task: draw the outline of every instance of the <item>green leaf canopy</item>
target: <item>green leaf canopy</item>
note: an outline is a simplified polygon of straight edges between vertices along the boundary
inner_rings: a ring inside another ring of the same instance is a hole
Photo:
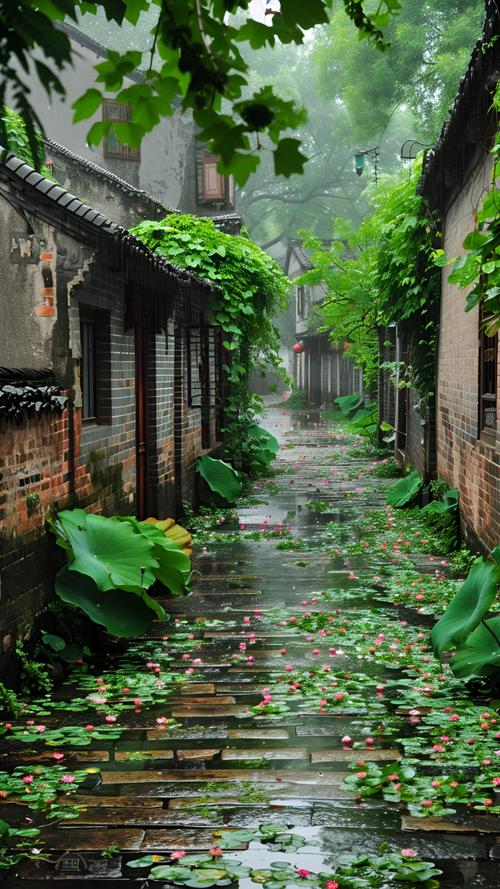
[[[473,563],[466,581],[452,600],[441,618],[435,625],[431,633],[430,638],[435,654],[439,656],[445,651],[465,641],[487,613],[495,600],[500,576],[500,566],[481,557]]]
[[[241,493],[242,487],[241,482],[238,477],[238,473],[228,464],[224,461],[212,458],[208,456],[199,457],[196,464],[196,471],[205,479],[211,490],[223,497],[229,503],[234,503]]]
[[[414,470],[411,474],[399,480],[395,485],[391,486],[387,494],[386,501],[387,504],[396,508],[400,508],[411,502],[422,486],[423,482],[418,470]]]

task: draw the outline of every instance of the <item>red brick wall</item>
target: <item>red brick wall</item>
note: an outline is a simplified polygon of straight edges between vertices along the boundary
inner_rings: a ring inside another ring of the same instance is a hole
[[[497,437],[491,443],[478,439],[478,377],[479,373],[478,324],[478,311],[465,312],[465,292],[448,283],[449,270],[444,269],[441,308],[437,403],[437,471],[451,486],[459,488],[461,514],[465,532],[474,536],[486,547],[491,549],[500,542],[500,414],[497,401]],[[490,163],[488,159],[473,171],[447,213],[444,232],[444,249],[449,256],[458,256],[463,252],[461,246],[464,236],[474,227],[474,211],[489,181]],[[500,392],[500,378],[496,386]],[[500,354],[498,365],[500,371]]]

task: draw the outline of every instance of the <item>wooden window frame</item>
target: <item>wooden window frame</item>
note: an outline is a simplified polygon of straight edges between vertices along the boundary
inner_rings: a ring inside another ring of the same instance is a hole
[[[228,205],[234,208],[234,183],[231,176],[226,176],[216,171],[217,164],[220,158],[216,155],[214,155],[202,148],[197,150],[197,197],[199,205]],[[210,190],[209,183],[209,175],[216,176],[217,187]]]
[[[110,325],[110,312],[80,303],[80,329],[81,347],[80,370],[80,384],[82,395],[82,421],[86,424],[97,424],[101,425],[110,424],[112,419],[111,360]]]
[[[105,158],[126,160],[134,162],[140,162],[141,158],[141,151],[140,146],[136,148],[121,144],[114,133],[110,133],[103,141],[103,154]],[[117,102],[110,99],[104,99],[102,105],[102,121],[127,122],[131,122],[131,108],[130,104]]]
[[[302,285],[297,285],[297,316],[301,318],[305,317],[306,293],[306,288]]]
[[[481,310],[479,324],[479,355],[478,368],[479,372],[478,391],[478,439],[495,440],[497,427],[498,377],[498,333],[489,338],[484,331],[484,327],[490,318]],[[492,422],[487,421],[492,417]]]

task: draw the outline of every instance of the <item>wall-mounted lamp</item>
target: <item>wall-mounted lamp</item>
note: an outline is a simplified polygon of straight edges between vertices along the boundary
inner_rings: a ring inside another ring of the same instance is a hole
[[[360,176],[363,174],[365,167],[365,159],[367,156],[371,158],[373,163],[375,184],[378,184],[378,171],[379,151],[379,147],[377,146],[367,150],[356,149],[354,153],[354,168],[356,175]]]

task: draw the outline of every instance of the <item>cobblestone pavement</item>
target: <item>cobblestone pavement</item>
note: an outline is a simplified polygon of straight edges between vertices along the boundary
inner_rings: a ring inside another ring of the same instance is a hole
[[[476,822],[412,819],[397,805],[372,799],[359,805],[343,783],[349,766],[362,755],[340,739],[346,736],[365,737],[375,723],[358,704],[328,710],[299,703],[280,715],[257,715],[250,710],[266,698],[266,690],[287,667],[306,669],[328,660],[329,648],[322,642],[315,645],[286,625],[290,617],[304,613],[304,600],[314,613],[314,597],[327,586],[338,590],[335,608],[349,610],[353,571],[360,577],[374,572],[373,554],[360,558],[354,569],[330,548],[308,554],[276,548],[277,539],[230,539],[231,531],[291,528],[298,539],[310,538],[327,521],[342,524],[355,518],[360,509],[383,504],[384,483],[373,477],[360,483],[341,474],[348,457],[335,461],[336,473],[325,483],[318,478],[341,444],[327,428],[292,430],[289,418],[281,411],[270,412],[267,423],[283,440],[273,484],[255,488],[260,501],[241,510],[238,519],[219,528],[228,533],[228,542],[195,547],[193,596],[166,603],[174,619],[164,625],[156,624],[145,649],[127,656],[131,675],[191,670],[183,684],[165,702],[123,710],[116,719],[122,733],[115,741],[95,741],[87,748],[64,748],[64,768],[68,771],[94,766],[100,770],[76,796],[85,807],[78,817],[45,830],[40,859],[22,862],[5,880],[5,887],[46,885],[62,881],[103,886],[109,882],[144,887],[164,884],[147,880],[148,868],[132,870],[126,862],[150,853],[168,857],[171,852],[208,850],[219,845],[221,831],[232,858],[262,869],[279,860],[313,872],[327,868],[341,852],[374,852],[382,841],[397,849],[410,847],[443,869],[442,886],[448,889],[497,888],[500,847],[495,821],[484,817],[479,831]],[[232,844],[230,830],[257,829],[261,824],[286,826],[305,840],[296,850],[273,851],[265,844],[237,836]],[[40,744],[31,755],[25,745],[4,746],[3,768],[21,763],[53,763],[51,748]],[[400,750],[382,739],[370,752],[371,761],[398,761]],[[81,715],[62,711],[43,720],[48,727],[81,723]],[[1,806],[0,817],[23,825],[27,810],[6,802]],[[361,669],[344,656],[341,669]],[[304,508],[310,500],[322,501],[318,510]],[[383,724],[387,713],[378,709],[375,724]],[[175,660],[164,660],[174,643]],[[255,884],[243,878],[239,885],[247,889]]]

